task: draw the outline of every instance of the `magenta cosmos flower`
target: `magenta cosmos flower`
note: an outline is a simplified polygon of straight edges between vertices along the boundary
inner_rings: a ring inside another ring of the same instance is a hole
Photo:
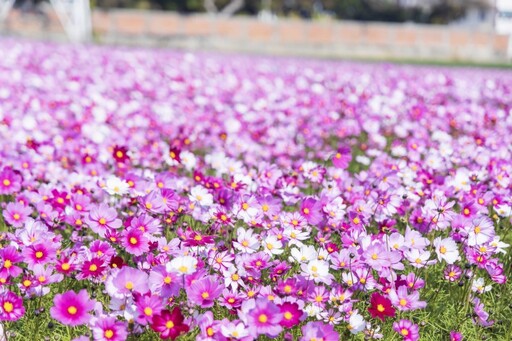
[[[189,326],[183,323],[184,318],[179,307],[175,307],[171,312],[167,310],[163,310],[161,314],[154,316],[151,328],[155,331],[159,333],[162,339],[170,339],[174,340],[176,338],[180,335],[185,333],[189,331]]]
[[[8,291],[0,294],[0,321],[15,321],[21,318],[25,314],[25,310],[22,299],[12,292]]]
[[[286,328],[291,328],[298,324],[306,318],[307,314],[302,310],[300,308],[298,304],[289,302],[285,302],[279,306],[280,310],[283,315],[280,325]]]
[[[69,291],[63,294],[56,295],[54,299],[54,305],[50,310],[51,316],[63,324],[71,326],[75,326],[88,323],[91,318],[88,312],[94,308],[95,301],[90,300],[88,293],[84,288],[78,294],[73,291]]]
[[[212,276],[208,276],[204,278],[196,281],[190,286],[186,288],[187,295],[190,301],[195,304],[200,306],[202,308],[209,308],[213,306],[215,301],[220,295],[224,289],[223,285],[220,285],[218,280],[217,280]]]

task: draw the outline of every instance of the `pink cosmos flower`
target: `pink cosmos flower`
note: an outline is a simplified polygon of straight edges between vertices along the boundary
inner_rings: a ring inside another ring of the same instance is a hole
[[[348,166],[352,158],[351,152],[350,148],[346,146],[341,146],[337,151],[332,158],[332,160],[334,167],[342,169],[346,169]]]
[[[450,331],[450,341],[461,341],[463,340],[463,336],[460,332],[454,331]]]
[[[187,296],[191,303],[198,305],[202,308],[209,308],[213,306],[215,301],[220,295],[224,288],[221,281],[212,276],[208,276],[198,280],[193,283],[193,284],[186,288]]]
[[[132,228],[127,230],[122,240],[122,244],[127,252],[136,256],[140,256],[144,253],[149,251],[149,241],[143,232],[139,229]]]
[[[306,219],[308,223],[312,225],[316,225],[320,223],[324,218],[322,212],[322,206],[321,202],[316,200],[312,198],[308,198],[302,201],[300,210],[300,214]]]
[[[309,322],[301,328],[302,336],[299,340],[302,341],[316,340],[333,341],[339,341],[340,337],[338,333],[334,330],[333,325],[325,324],[319,321]]]
[[[87,323],[90,321],[91,317],[88,312],[94,308],[95,302],[94,300],[90,300],[88,292],[84,289],[77,294],[73,291],[68,291],[63,294],[58,294],[53,298],[54,305],[50,310],[50,314],[53,318],[66,325],[73,326],[82,325]]]
[[[94,340],[101,341],[125,341],[128,335],[126,323],[118,320],[114,317],[102,317],[104,318],[97,319],[91,329],[92,329]]]
[[[491,320],[487,320],[489,319],[489,313],[484,310],[484,304],[482,303],[481,302],[479,298],[475,297],[472,301],[474,305],[474,316],[473,321],[479,325],[486,327],[492,326],[495,322]]]
[[[10,277],[8,276],[16,277],[20,275],[22,271],[20,267],[16,266],[15,264],[23,260],[23,257],[19,253],[17,249],[13,246],[6,246],[0,250],[0,258],[2,266],[0,270],[0,277],[5,278]]]
[[[178,276],[173,272],[167,272],[166,267],[162,265],[160,265],[153,268],[149,275],[149,287],[152,292],[165,298],[173,297],[178,295],[181,286],[178,280]]]
[[[94,232],[99,234],[102,237],[104,237],[107,229],[118,229],[122,224],[121,220],[117,218],[117,211],[106,204],[101,204],[101,205],[91,208],[89,215],[86,220],[88,225]]]
[[[250,330],[250,334],[254,337],[258,337],[258,335],[266,335],[270,337],[276,337],[283,329],[280,323],[283,317],[280,308],[272,302],[264,298],[258,298],[260,299],[247,301],[242,305],[241,312],[243,313],[246,320],[246,324]]]
[[[158,296],[150,295],[146,295],[136,298],[136,305],[138,314],[137,318],[137,322],[143,325],[150,323],[155,315],[159,315],[163,309],[162,298]]]
[[[11,168],[5,167],[0,173],[0,195],[12,194],[20,191],[21,187],[21,177],[18,173],[14,172]]]
[[[411,321],[403,319],[401,320],[393,323],[393,328],[398,334],[402,336],[404,341],[414,341],[419,340],[419,329],[418,325],[414,324]]]
[[[15,227],[21,227],[32,212],[31,208],[20,203],[8,203],[5,208],[3,214],[5,221]]]
[[[0,321],[14,321],[18,320],[25,314],[25,310],[22,299],[12,292],[11,291],[7,291],[0,294]]]
[[[28,265],[30,269],[36,264],[45,264],[54,260],[56,256],[56,251],[54,247],[50,244],[44,243],[46,244],[40,243],[25,248],[23,251],[24,260]]]
[[[398,288],[398,290],[392,289],[389,294],[389,298],[395,307],[402,311],[406,311],[410,310],[421,309],[426,307],[426,301],[419,301],[419,292],[415,290],[412,294],[408,294],[407,286],[403,285]]]
[[[142,294],[149,291],[148,282],[148,275],[144,272],[138,269],[133,268],[128,266],[125,266],[119,271],[113,281],[113,283],[121,294],[130,294],[133,292],[137,292]]]

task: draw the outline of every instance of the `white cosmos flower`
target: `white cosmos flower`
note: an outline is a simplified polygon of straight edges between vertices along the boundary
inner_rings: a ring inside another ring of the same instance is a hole
[[[195,273],[198,262],[196,258],[191,256],[181,256],[175,258],[166,264],[166,271],[170,272],[178,273],[184,275]]]
[[[332,282],[333,277],[329,272],[329,264],[325,261],[315,259],[311,261],[307,264],[302,264],[301,269],[303,272],[305,274],[316,282],[322,282],[328,285]]]
[[[316,250],[315,250],[314,246],[308,245],[303,245],[299,248],[301,249],[295,248],[291,248],[291,257],[289,257],[289,261],[292,262],[308,262],[318,258],[318,254]]]
[[[283,253],[285,251],[282,249],[283,245],[282,242],[275,236],[268,236],[262,243],[264,247],[264,252],[269,254],[272,255],[278,255]]]
[[[356,334],[360,332],[365,328],[366,324],[365,320],[364,320],[363,316],[357,313],[352,313],[349,319],[349,324],[348,328],[352,334]]]
[[[491,290],[493,286],[489,285],[485,286],[485,282],[483,278],[477,278],[479,279],[475,279],[472,284],[472,290],[473,292],[477,292],[480,294],[482,294]]]
[[[440,261],[443,259],[449,264],[455,263],[459,257],[459,253],[457,245],[453,239],[449,237],[444,239],[437,237],[433,242],[437,256]]]
[[[188,151],[185,150],[180,153],[181,162],[185,167],[186,169],[190,171],[195,168],[196,164],[197,164],[197,160],[194,154]]]
[[[247,327],[245,326],[243,322],[238,322],[240,323],[236,324],[232,322],[227,322],[229,323],[223,324],[221,326],[221,334],[225,337],[231,339],[241,339],[246,337],[249,335],[249,331]]]
[[[213,203],[213,196],[209,193],[207,189],[201,186],[194,186],[191,190],[189,196],[189,198],[192,203],[207,207],[207,206],[211,206]]]
[[[256,236],[254,235],[252,230],[248,229],[246,231],[243,227],[237,228],[237,240],[233,244],[234,248],[240,251],[247,253],[252,253],[256,252],[259,248],[260,244]]]
[[[506,254],[505,248],[506,248],[510,245],[501,241],[500,240],[500,236],[495,236],[492,242],[490,243],[492,247],[495,247],[497,253],[501,253]]]
[[[121,196],[127,194],[130,187],[127,182],[115,176],[109,176],[106,181],[104,189],[108,194],[113,195],[119,195]]]

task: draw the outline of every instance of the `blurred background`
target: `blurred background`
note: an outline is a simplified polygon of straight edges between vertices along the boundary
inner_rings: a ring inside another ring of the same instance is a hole
[[[0,0],[0,17],[3,35],[52,40],[180,48],[190,50],[207,50],[318,57],[457,62],[478,62],[508,64],[512,56],[511,36],[512,32],[512,0],[90,0]]]

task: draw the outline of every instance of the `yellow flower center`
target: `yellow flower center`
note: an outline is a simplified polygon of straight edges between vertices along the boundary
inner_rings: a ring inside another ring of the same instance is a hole
[[[474,229],[474,233],[477,234],[481,232],[481,227],[480,226],[476,226]]]
[[[133,289],[134,286],[132,282],[130,281],[129,281],[125,284],[125,288],[129,290]]]
[[[407,304],[407,300],[402,298],[399,302],[400,306],[406,306]]]
[[[210,297],[209,293],[205,291],[205,292],[202,293],[201,296],[203,299],[206,299]]]
[[[138,241],[137,238],[133,237],[132,236],[129,240],[129,241],[132,245],[136,245]]]
[[[99,222],[100,225],[105,225],[106,223],[106,219],[102,217],[103,218],[100,218],[98,222]]]
[[[7,301],[8,302],[4,302],[3,307],[6,312],[9,313],[13,311],[14,307],[12,303]]]
[[[175,326],[174,325],[173,321],[167,321],[165,325],[167,329],[171,329]]]
[[[69,306],[67,310],[69,314],[74,315],[77,313],[77,308],[74,306]]]
[[[144,310],[144,314],[148,316],[151,316],[153,312],[151,308],[150,307],[146,307]]]
[[[13,214],[14,221],[15,220],[19,220],[21,218],[19,214],[17,213]]]
[[[38,250],[35,254],[36,258],[41,259],[43,256],[44,255],[43,252],[39,251]]]
[[[269,320],[268,319],[267,315],[263,314],[260,314],[258,318],[258,321],[261,323],[265,323]]]
[[[4,266],[6,269],[10,269],[8,268],[12,267],[12,263],[11,260],[8,259],[4,261]]]
[[[91,272],[97,271],[98,267],[97,269],[97,265],[93,264],[92,263],[89,267],[89,271],[93,271]]]
[[[406,329],[404,327],[401,331],[401,333],[403,336],[407,336],[409,333],[410,332]]]
[[[211,337],[212,336],[214,335],[214,332],[212,327],[208,327],[207,330],[207,335]]]
[[[5,186],[9,186],[11,183],[12,182],[8,179],[4,179],[3,181],[3,185]]]
[[[291,320],[293,316],[289,311],[286,311],[284,314],[284,318],[287,320]]]
[[[164,279],[164,283],[169,284],[170,284],[172,280],[170,276],[166,276]]]
[[[441,254],[445,254],[447,250],[445,246],[441,246],[439,251]]]
[[[65,271],[69,270],[70,268],[70,264],[68,263],[63,263],[61,266],[61,268]]]
[[[377,260],[378,259],[378,255],[375,253],[373,253],[371,257],[373,260]]]
[[[111,329],[107,329],[104,333],[105,338],[109,339],[113,337],[114,333]]]

